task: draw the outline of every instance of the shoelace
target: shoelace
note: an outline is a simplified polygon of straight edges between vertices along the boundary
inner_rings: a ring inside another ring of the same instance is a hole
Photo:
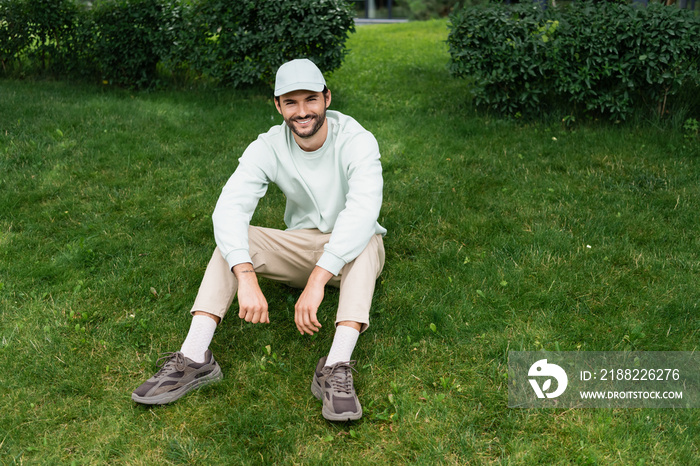
[[[185,369],[186,365],[183,353],[179,352],[171,352],[167,353],[163,353],[159,358],[156,363],[160,370],[156,373],[154,377],[158,378],[164,375],[167,370],[173,365],[174,365],[177,370],[181,371]]]
[[[324,369],[325,372],[328,372],[332,375],[327,379],[333,390],[338,392],[342,392],[348,394],[352,393],[353,387],[352,371],[354,370],[355,360],[347,362],[340,362]]]

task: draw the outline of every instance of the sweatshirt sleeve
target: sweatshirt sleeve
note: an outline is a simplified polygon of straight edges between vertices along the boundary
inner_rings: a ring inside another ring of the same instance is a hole
[[[324,248],[324,252],[317,265],[337,275],[345,264],[349,263],[362,253],[372,237],[379,232],[384,232],[377,223],[382,201],[383,180],[379,149],[376,139],[369,133],[362,133],[351,140],[344,164],[347,170],[348,182],[348,190],[345,207],[339,214],[336,221],[329,241]]]
[[[265,194],[271,179],[269,175],[274,170],[274,166],[271,162],[270,150],[261,140],[256,140],[249,146],[241,157],[237,168],[224,187],[218,200],[212,216],[215,240],[220,252],[231,268],[241,263],[252,262],[249,252],[248,231],[251,219],[259,201]]]

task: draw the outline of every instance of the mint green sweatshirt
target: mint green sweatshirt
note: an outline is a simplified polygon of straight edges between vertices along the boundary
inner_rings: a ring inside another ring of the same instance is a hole
[[[297,145],[290,130],[285,123],[272,128],[248,146],[239,161],[239,165],[224,187],[213,214],[215,240],[223,256],[231,267],[251,260],[248,247],[248,226],[259,200],[266,193],[269,183],[275,183],[287,197],[284,220],[288,230],[305,229],[317,229],[324,233],[333,232],[317,265],[337,275],[345,264],[355,259],[364,249],[373,235],[387,232],[377,221],[382,201],[383,178],[378,145],[375,137],[352,118],[336,111],[327,111],[328,136],[323,146],[315,152],[305,152]]]

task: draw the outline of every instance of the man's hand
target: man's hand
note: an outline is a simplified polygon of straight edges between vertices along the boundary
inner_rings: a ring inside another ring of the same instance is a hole
[[[233,267],[233,272],[238,282],[238,287],[239,317],[248,322],[255,323],[269,323],[268,304],[259,286],[255,272],[251,263],[242,263]]]
[[[324,288],[327,283],[334,275],[321,267],[316,266],[309,278],[307,284],[295,306],[295,323],[301,334],[307,333],[311,335],[320,330],[321,326],[317,319],[317,311],[324,297]]]

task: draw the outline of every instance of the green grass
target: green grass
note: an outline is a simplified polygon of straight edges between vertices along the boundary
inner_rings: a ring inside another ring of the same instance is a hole
[[[356,385],[366,413],[361,421],[345,425],[326,423],[309,389],[312,367],[329,348],[337,292],[330,290],[320,312],[325,331],[312,338],[298,336],[293,321],[293,305],[300,292],[269,282],[262,284],[271,306],[271,326],[248,325],[231,313],[218,330],[212,347],[225,373],[224,381],[195,393],[171,406],[148,409],[131,403],[130,392],[153,373],[159,352],[177,350],[189,327],[189,309],[214,245],[210,216],[219,193],[248,142],[280,120],[267,90],[229,91],[202,88],[144,94],[63,83],[0,81],[0,463],[93,464],[484,464],[698,464],[699,410],[616,409],[516,410],[507,408],[506,365],[508,350],[697,350],[700,325],[700,224],[700,143],[696,135],[647,124],[639,127],[511,121],[480,114],[469,103],[469,84],[447,74],[446,23],[435,22],[360,27],[350,40],[351,51],[343,67],[329,78],[334,108],[354,116],[380,140],[385,178],[385,201],[380,221],[387,229],[387,264],[375,297],[371,326],[358,343]],[[282,195],[272,188],[253,221],[281,227]]]

